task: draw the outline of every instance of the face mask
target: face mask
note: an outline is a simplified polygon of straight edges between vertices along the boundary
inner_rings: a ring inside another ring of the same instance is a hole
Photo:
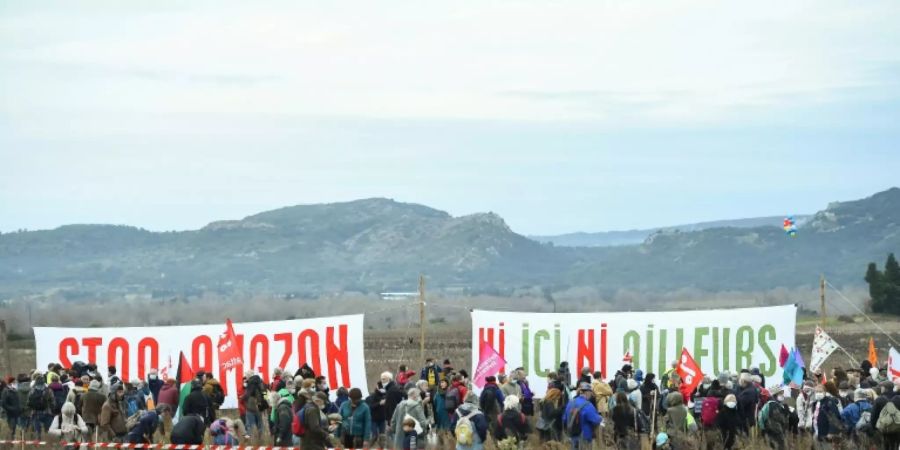
[[[735,402],[726,402],[725,404],[727,408],[734,409],[737,405],[737,403]]]
[[[782,395],[777,395],[776,398],[778,402],[783,402],[785,397]]]
[[[817,393],[816,393],[814,397],[816,400],[820,400],[824,399],[825,395],[824,393],[819,392]]]
[[[157,375],[152,374],[150,376],[149,374],[149,378],[152,380],[156,380],[157,379]]]
[[[839,391],[840,396],[844,397],[847,396],[848,392],[846,391]]]

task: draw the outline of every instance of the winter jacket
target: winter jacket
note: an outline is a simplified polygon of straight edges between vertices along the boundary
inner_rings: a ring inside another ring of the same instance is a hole
[[[835,430],[831,425],[831,421],[827,418],[831,416],[840,420],[841,416],[839,406],[839,400],[827,394],[822,400],[817,402],[817,406],[818,410],[816,418],[817,439],[821,441],[825,440],[828,435],[833,434],[837,434],[840,430]]]
[[[505,398],[499,387],[494,382],[488,382],[483,388],[479,400],[480,410],[489,418],[498,416],[501,412],[504,399]]]
[[[629,435],[629,430],[630,428],[633,432],[635,427],[636,411],[631,405],[618,405],[612,410],[611,417],[614,427],[614,432],[617,437],[623,437]]]
[[[23,408],[20,401],[17,391],[10,387],[2,390],[0,393],[0,406],[4,415],[9,419],[14,419],[20,416]]]
[[[441,430],[449,430],[451,421],[449,412],[445,409],[445,397],[444,399],[445,392],[437,389],[433,399],[434,415],[435,427]]]
[[[403,432],[402,427],[402,423],[406,415],[408,415],[418,422],[423,429],[427,426],[427,420],[424,413],[424,408],[421,401],[408,399],[399,404],[395,411],[391,421],[392,424],[393,438],[394,445],[398,447],[402,445]],[[424,445],[425,442],[420,443]]]
[[[21,408],[21,417],[31,417],[32,411],[28,403],[28,399],[31,389],[28,382],[23,382],[18,384],[16,392],[19,397],[19,401]]]
[[[101,414],[102,407],[106,400],[104,396],[97,391],[93,391],[89,390],[82,398],[82,416],[85,422],[90,425],[94,425],[98,424],[100,414]]]
[[[665,419],[665,428],[670,436],[690,432],[696,431],[696,426],[692,416],[683,403],[683,395],[678,391],[667,394],[666,403],[667,409]],[[690,424],[694,423],[693,428]]]
[[[434,388],[439,384],[440,378],[440,372],[437,367],[432,365],[422,368],[419,375],[420,380],[425,380],[430,388]]]
[[[737,395],[736,395],[738,403],[737,407],[741,418],[743,421],[743,426],[745,430],[748,430],[755,425],[756,412],[760,398],[760,392],[757,387],[753,385],[748,386],[740,389]]]
[[[342,436],[351,435],[355,437],[361,437],[365,440],[368,440],[371,434],[371,413],[367,404],[361,401],[354,407],[350,401],[341,406],[339,414],[341,415],[342,421],[341,430]],[[401,417],[400,423],[403,422]]]
[[[181,406],[183,415],[188,415],[195,414],[201,416],[206,420],[209,416],[209,407],[208,398],[203,393],[202,389],[198,386],[193,386],[190,393],[185,398],[184,402]]]
[[[841,418],[847,430],[854,431],[857,423],[864,411],[872,411],[872,406],[867,400],[863,400],[852,403],[845,407],[841,413]]]
[[[501,391],[504,397],[508,397],[514,395],[521,398],[522,394],[522,390],[521,389],[516,381],[511,380],[505,384],[501,386]]]
[[[654,398],[659,399],[660,396],[658,387],[653,382],[643,382],[639,389],[641,396],[640,410],[646,415],[651,415]],[[652,395],[655,391],[657,396]]]
[[[302,439],[302,444],[303,450],[323,450],[326,448],[328,433],[325,423],[325,419],[318,407],[312,401],[305,406],[301,415],[305,429],[305,433]]]
[[[247,381],[247,385],[242,396],[242,401],[246,411],[253,413],[260,413],[264,398],[266,392],[261,378],[257,375],[252,375]]]
[[[124,411],[124,403],[116,399],[116,391],[110,393],[106,401],[101,408],[101,412],[98,424],[100,428],[101,432],[105,432],[108,438],[111,439],[124,436],[127,432],[126,423],[126,419]]]
[[[165,404],[170,406],[174,412],[178,404],[179,398],[179,393],[178,388],[173,384],[165,383],[160,389],[158,395],[158,399],[156,400],[156,404],[159,405]]]
[[[293,400],[286,396],[282,396],[275,409],[275,417],[273,434],[275,439],[275,446],[281,446],[288,447],[292,446],[292,433],[293,411],[292,406]],[[282,391],[287,392],[283,388]]]
[[[210,409],[214,411],[219,409],[221,402],[217,399],[217,395],[223,395],[222,389],[218,381],[214,379],[210,378],[204,384],[202,390],[204,395],[206,395],[209,402]]]
[[[181,417],[178,422],[174,426],[171,433],[171,443],[178,445],[202,445],[206,428],[205,424],[201,415],[192,414]]]
[[[565,405],[561,404],[558,406],[551,402],[545,401],[541,403],[541,416],[545,422],[550,426],[551,432],[550,437],[554,438],[554,440],[559,440],[563,427],[562,417],[565,411]]]
[[[481,448],[487,438],[488,426],[488,422],[483,413],[479,410],[477,406],[469,403],[463,403],[456,411],[453,422],[449,425],[451,430],[455,430],[459,419],[463,417],[469,416],[469,421],[472,423],[475,433],[473,446],[462,446],[457,443],[456,450],[467,450]]]
[[[152,442],[152,438],[159,424],[159,418],[155,411],[147,411],[142,413],[137,426],[128,432],[126,442],[136,444]]]
[[[720,431],[725,449],[730,449],[734,446],[737,434],[742,428],[742,420],[736,408],[732,409],[733,408],[722,407],[716,417],[715,426]]]
[[[381,404],[381,401],[385,400],[385,393],[378,389],[376,389],[367,397],[366,402],[369,405],[370,413],[373,423],[381,423],[386,421],[387,419],[385,411],[386,411],[385,405]]]
[[[527,438],[531,430],[528,420],[523,412],[515,409],[510,409],[503,412],[499,418],[497,430],[498,434],[498,441],[507,438],[512,437],[516,438],[517,442],[524,442]]]
[[[395,382],[392,381],[382,387],[385,391],[385,417],[389,419],[393,417],[397,405],[404,401],[405,395],[402,390],[402,387],[398,386]]]
[[[591,384],[592,391],[594,395],[595,403],[597,409],[599,413],[603,414],[608,412],[608,403],[613,394],[612,389],[609,384],[601,380],[594,380]]]
[[[152,399],[153,397],[154,404],[158,404],[158,396],[161,389],[164,384],[164,382],[158,378],[152,378],[148,375],[147,383],[146,384],[149,389]]]
[[[73,404],[67,402],[61,409],[61,413],[55,416],[52,422],[49,430],[49,434],[54,437],[64,441],[71,442],[75,441],[78,442],[82,441],[85,436],[88,432],[88,428],[81,416],[77,415]]]
[[[563,423],[568,425],[569,417],[576,408],[580,408],[579,414],[580,416],[581,433],[580,435],[581,439],[588,442],[592,442],[594,438],[594,429],[604,421],[597,411],[594,405],[582,396],[577,396],[574,400],[569,403],[563,417]]]
[[[814,403],[811,397],[803,392],[796,398],[796,411],[798,416],[800,429],[811,430],[813,426],[812,424],[814,411],[813,408]]]
[[[32,414],[39,413],[50,414],[55,407],[55,401],[53,397],[52,392],[47,385],[43,383],[43,379],[38,379],[35,384],[31,388],[32,391],[36,389],[42,389],[44,392],[44,398],[43,407],[39,410],[32,408]],[[27,403],[27,397],[26,399],[26,405]],[[29,394],[30,397],[30,391]]]
[[[56,415],[60,414],[60,409],[63,405],[68,395],[68,388],[60,382],[55,382],[48,385],[53,401],[50,410],[52,414]]]

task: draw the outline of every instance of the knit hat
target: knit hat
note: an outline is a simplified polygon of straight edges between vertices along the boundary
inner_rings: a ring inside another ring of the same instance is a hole
[[[864,389],[859,388],[854,391],[854,401],[868,400],[868,395],[866,390]]]
[[[641,369],[637,369],[635,373],[634,378],[637,382],[642,382],[644,377],[644,374],[642,370]]]
[[[100,382],[96,380],[92,380],[89,385],[89,391],[99,391],[100,387],[101,387]]]
[[[628,379],[626,383],[626,388],[628,391],[632,391],[636,389],[637,389],[638,385],[637,381],[633,379]]]

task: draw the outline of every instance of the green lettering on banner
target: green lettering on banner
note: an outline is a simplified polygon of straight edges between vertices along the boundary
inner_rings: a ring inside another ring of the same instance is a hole
[[[659,330],[659,354],[658,361],[659,369],[657,373],[661,376],[668,368],[666,358],[667,330],[663,328]]]
[[[676,328],[675,332],[676,336],[676,340],[675,353],[672,359],[675,360],[680,359],[682,352],[683,347],[684,349],[683,334],[684,336],[683,328]]]
[[[722,330],[722,338],[723,342],[722,347],[722,351],[723,371],[727,371],[730,370],[731,353],[730,340],[730,328],[724,327]]]
[[[547,376],[550,371],[542,369],[541,364],[541,340],[549,340],[550,336],[549,332],[545,330],[538,330],[534,335],[534,373],[542,378]]]
[[[776,361],[775,356],[768,343],[775,340],[777,332],[772,325],[767,324],[760,328],[758,334],[758,344],[765,354],[766,361],[760,363],[759,367],[761,372],[766,376],[774,376],[776,369]]]
[[[702,358],[708,356],[709,352],[703,345],[703,337],[709,334],[709,327],[701,327],[695,329],[694,334],[694,346],[693,357],[698,366],[702,366]]]
[[[640,336],[638,332],[633,330],[629,330],[624,336],[623,341],[623,347],[626,352],[631,352],[633,360],[632,363],[635,370],[639,368],[640,362],[639,363],[640,347]],[[629,346],[629,340],[633,341]]]
[[[560,324],[556,323],[554,332],[555,350],[555,362],[554,368],[559,367],[561,360],[561,337]]]
[[[740,371],[751,366],[752,356],[754,346],[753,331],[752,327],[748,326],[742,326],[738,328],[736,338],[736,370]]]
[[[719,327],[712,327],[712,347],[713,369],[713,373],[716,374],[720,373],[720,364],[719,360],[720,356],[719,339]]]
[[[523,323],[522,338],[522,366],[525,372],[526,376],[529,375],[529,335],[529,323]]]
[[[648,372],[652,372],[653,363],[654,349],[653,331],[654,325],[652,324],[648,324],[646,334],[646,348],[647,352],[646,359],[646,366]]]

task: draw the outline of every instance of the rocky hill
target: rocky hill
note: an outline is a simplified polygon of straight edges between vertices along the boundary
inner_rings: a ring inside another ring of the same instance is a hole
[[[900,250],[900,189],[894,188],[861,200],[832,204],[802,225],[796,238],[787,237],[779,227],[716,227],[698,231],[664,230],[652,234],[639,245],[597,248],[569,248],[540,243],[513,232],[497,214],[487,213],[458,217],[428,207],[385,199],[367,199],[344,203],[294,206],[257,214],[240,220],[214,222],[199,230],[157,233],[131,227],[100,225],[70,225],[51,230],[0,234],[0,298],[62,290],[87,297],[101,292],[179,294],[257,292],[311,296],[343,291],[373,292],[413,288],[418,273],[428,274],[430,288],[469,292],[505,292],[514,288],[548,286],[558,289],[575,286],[590,286],[609,291],[624,288],[663,290],[691,287],[708,290],[755,290],[812,285],[823,271],[835,282],[861,284],[867,261],[883,261],[887,253]]]

